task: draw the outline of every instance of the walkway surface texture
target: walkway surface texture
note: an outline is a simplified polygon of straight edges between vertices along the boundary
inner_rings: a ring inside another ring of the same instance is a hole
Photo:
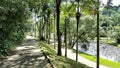
[[[78,62],[82,63],[90,67],[96,68],[96,63],[85,58],[79,55],[78,56]],[[76,60],[76,53],[73,53],[73,51],[69,49],[68,48],[67,53],[68,58],[75,60]],[[109,67],[102,65],[100,65],[100,68],[109,68]],[[63,47],[62,50],[63,56],[65,52],[65,49]]]
[[[96,68],[96,62],[91,61],[79,55],[78,56],[78,62],[82,63],[90,67],[95,68]],[[73,60],[76,60],[76,53],[74,53],[71,49],[67,49],[67,57]],[[62,55],[65,55],[65,48],[62,48]],[[106,66],[105,66],[100,64],[100,68],[110,68]],[[54,45],[54,40],[51,40],[51,44]],[[57,47],[57,43],[55,43],[56,45]]]
[[[3,59],[0,59],[0,68],[52,68],[49,62],[48,61],[47,57],[46,59],[45,57],[41,50],[40,51],[40,47],[38,47],[37,42],[35,42],[34,38],[30,36],[27,36],[27,38],[23,44],[18,46],[16,49],[16,50],[12,55],[7,57]]]

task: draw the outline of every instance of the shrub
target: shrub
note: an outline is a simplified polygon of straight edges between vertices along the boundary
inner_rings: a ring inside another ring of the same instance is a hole
[[[100,37],[107,37],[105,30],[101,30],[100,33]]]
[[[116,38],[116,42],[119,43],[120,43],[120,32],[118,32]]]

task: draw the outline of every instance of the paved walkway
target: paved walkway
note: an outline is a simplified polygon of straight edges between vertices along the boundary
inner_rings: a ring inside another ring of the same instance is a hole
[[[89,66],[89,67],[96,68],[96,63],[85,58],[79,55],[78,56],[78,62],[82,63]],[[67,57],[71,59],[76,60],[76,53],[74,53],[71,49],[67,49]],[[102,65],[100,65],[100,68],[109,68],[109,67]],[[62,54],[65,55],[64,52],[65,54],[65,49],[63,47],[62,50]],[[54,40],[51,40],[51,44],[54,45]],[[56,45],[58,44],[56,43],[55,43]]]
[[[4,58],[0,59],[0,68],[52,68],[50,64],[41,51],[41,50],[38,46],[33,37],[29,36],[27,36],[27,38],[23,44],[17,47],[15,52],[10,56],[7,57],[3,59]]]
[[[78,56],[78,62],[82,63],[89,66],[89,67],[96,68],[96,63],[85,58],[79,55]],[[71,59],[76,60],[76,53],[73,53],[73,51],[69,49],[67,51],[67,57]],[[102,65],[100,65],[100,68],[109,68],[109,67]],[[63,49],[62,47],[62,53],[64,56],[65,51],[64,47]]]

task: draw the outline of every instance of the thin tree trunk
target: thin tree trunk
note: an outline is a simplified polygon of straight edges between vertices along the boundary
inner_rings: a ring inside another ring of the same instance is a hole
[[[43,33],[45,34],[43,34],[46,41],[46,26],[47,24],[44,17],[43,19],[43,26],[41,30],[43,30]]]
[[[36,36],[36,20],[37,14],[35,14],[35,38]]]
[[[40,21],[39,25],[40,25],[38,29],[39,33],[39,40],[41,40],[41,34],[42,36],[41,31],[41,29],[42,25]]]
[[[48,30],[49,34],[48,39],[48,44],[50,44],[50,30],[51,32],[50,28],[51,20],[50,22],[50,18],[49,16],[48,20],[49,32]]]
[[[45,38],[46,34],[45,36],[45,26],[46,22],[45,24],[45,18],[43,16],[42,21],[43,28],[42,26],[41,30],[42,34],[44,38],[45,41],[46,36]]]
[[[55,39],[55,35],[56,30],[55,26],[56,28],[55,24],[56,26],[55,21],[55,11],[54,14],[54,50],[56,46],[55,43],[56,43]]]
[[[44,23],[46,23],[45,28],[45,39],[47,43],[47,24],[45,16],[44,19]]]
[[[56,2],[57,10],[57,30],[58,42],[58,51],[57,55],[60,56],[62,55],[61,48],[61,40],[60,27],[60,6],[61,0],[56,0],[57,4]]]
[[[45,38],[44,36],[43,29],[44,31],[44,26],[42,30],[42,26],[41,27],[41,34],[43,38]],[[43,24],[43,22],[44,18],[42,16],[42,20],[41,25],[44,25]]]
[[[67,16],[65,19],[65,39],[64,37],[65,41],[64,39],[65,45],[65,57],[67,57]],[[66,1],[66,9],[67,7],[67,0]]]
[[[44,18],[42,16],[42,22],[40,22],[39,33],[39,41],[41,38],[45,38],[45,34],[44,36],[45,32],[44,30],[46,23],[44,23]]]
[[[97,6],[97,61],[96,68],[99,68],[99,6]],[[98,2],[99,5],[99,0],[97,0]]]
[[[76,41],[76,61],[78,61],[78,38]],[[78,36],[78,27],[79,19],[78,17],[77,24],[77,38]]]
[[[46,27],[46,41],[48,44],[48,34],[49,36],[48,31],[48,18],[45,19],[47,20],[46,24],[47,22]]]
[[[84,32],[80,35],[78,35],[76,39],[73,43],[71,47],[72,49],[74,46],[76,42],[77,44],[77,41],[80,37],[81,39],[81,36],[85,34]],[[78,36],[79,36],[79,37],[78,38]]]
[[[65,19],[65,57],[67,57],[67,19]]]

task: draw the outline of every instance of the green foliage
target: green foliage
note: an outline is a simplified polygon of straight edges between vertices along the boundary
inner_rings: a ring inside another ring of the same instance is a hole
[[[116,38],[116,42],[119,43],[120,43],[120,32],[118,32]]]
[[[102,29],[100,32],[100,37],[107,37],[106,31]]]
[[[89,39],[93,39],[96,35],[96,20],[95,22],[96,18],[93,16],[87,15],[89,16],[85,16],[81,17],[81,19],[79,25],[80,26],[79,29],[79,33],[85,33],[83,36]]]
[[[60,20],[60,31],[62,34],[63,36],[64,32],[64,28],[65,29],[64,25],[65,25],[64,21],[65,19],[64,15],[59,16],[61,17]]]
[[[120,28],[119,28],[120,14],[119,16],[120,12],[118,11],[120,8],[120,6],[114,6],[112,5],[112,1],[110,0],[108,0],[106,5],[104,7],[100,12],[102,13],[100,13],[100,17],[101,27],[104,28],[100,30],[100,35],[102,36],[106,36],[108,38],[112,39],[116,39],[116,42],[114,42],[114,45],[117,46],[116,44],[120,43],[119,42],[119,34]]]
[[[87,42],[91,39],[95,39],[94,38],[96,35],[96,23],[94,18],[96,17],[88,15],[86,16],[81,16],[80,21],[78,27],[79,25],[78,29],[78,33],[79,31],[78,37],[76,37],[76,25],[77,27],[76,19],[74,18],[70,18],[70,22],[67,24],[69,26],[66,28],[70,29],[68,31],[68,38],[70,38],[70,41],[69,39],[70,44],[74,44],[76,39],[77,38],[78,38],[79,42]],[[71,42],[72,41],[74,42]]]
[[[0,31],[1,35],[0,33],[0,40],[1,38],[0,43],[0,54],[5,55],[9,54],[14,48],[16,44],[17,45],[20,44],[23,40],[25,36],[25,32],[26,32],[28,27],[26,26],[28,25],[27,20],[28,16],[27,13],[28,15],[28,10],[25,8],[28,8],[28,3],[24,2],[26,1],[16,0],[12,1],[8,0],[0,1],[3,3],[1,4],[0,5],[0,22],[1,26]]]
[[[110,37],[116,40],[116,44],[118,43],[120,43],[120,27],[119,26],[114,26],[114,30],[111,32],[112,37]],[[109,31],[110,32],[110,30]],[[113,35],[112,34],[113,34]],[[116,45],[117,46],[117,45]]]

